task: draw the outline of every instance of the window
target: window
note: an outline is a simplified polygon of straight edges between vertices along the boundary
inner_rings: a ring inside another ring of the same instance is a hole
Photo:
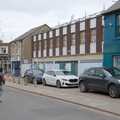
[[[84,74],[86,74],[90,76],[95,74],[95,69],[89,69],[85,71]]]
[[[63,47],[67,47],[67,36],[63,36]]]
[[[56,36],[59,36],[59,29],[56,29]]]
[[[41,50],[41,40],[39,43],[39,50]]]
[[[71,33],[75,32],[75,24],[74,24],[72,25],[71,26]]]
[[[53,39],[50,39],[50,48],[53,48]]]
[[[103,70],[104,69],[96,69],[95,74],[96,77],[101,77],[105,76],[105,74]]]
[[[67,27],[63,27],[63,34],[67,34]]]
[[[96,18],[92,18],[90,21],[90,28],[95,28],[96,26]]]
[[[71,45],[74,46],[75,46],[76,40],[75,42],[76,38],[75,39],[76,35],[74,34],[73,34],[71,36]]]
[[[80,23],[80,31],[86,30],[85,29],[85,21],[81,22]]]
[[[120,36],[120,15],[117,15],[117,19],[116,30],[116,36]]]
[[[50,31],[49,34],[49,38],[52,38],[53,36],[53,31]]]
[[[36,51],[37,47],[36,41],[33,45],[34,51],[35,49]]]
[[[59,38],[56,38],[56,48],[59,48]]]
[[[35,36],[37,35],[33,36],[33,41],[36,41],[37,37]]]
[[[96,41],[96,29],[92,29],[91,32],[91,43],[95,43]]]
[[[6,48],[1,48],[1,53],[4,54],[6,53]]]
[[[113,67],[115,67],[120,69],[120,56],[113,56]]]
[[[84,32],[80,32],[80,44],[85,44],[85,32],[83,31]]]
[[[33,56],[35,59],[36,55],[36,51],[33,51]]]
[[[47,40],[44,40],[44,49],[47,49]]]
[[[38,40],[41,40],[41,34],[38,35]]]
[[[44,37],[43,35],[44,39],[47,39],[47,33],[44,33]]]

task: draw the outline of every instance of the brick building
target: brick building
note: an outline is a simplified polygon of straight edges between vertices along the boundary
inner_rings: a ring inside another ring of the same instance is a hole
[[[38,34],[32,36],[32,63],[40,68],[45,70],[54,69],[65,69],[71,71],[73,74],[78,75],[82,73],[84,69],[85,69],[92,66],[102,66],[102,60],[103,40],[103,26],[104,28],[103,16],[100,15],[102,14],[95,14],[81,19],[75,20],[70,22],[53,28],[46,32]]]

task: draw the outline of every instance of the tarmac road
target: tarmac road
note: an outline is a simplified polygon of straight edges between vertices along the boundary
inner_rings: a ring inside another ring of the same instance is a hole
[[[5,90],[4,94],[2,98],[3,102],[1,103],[0,104],[0,120],[120,120],[120,118],[115,117],[110,115],[107,115],[97,112],[86,109],[81,106],[63,102],[58,100],[57,100],[47,97],[36,95],[18,90],[10,88],[5,88]]]

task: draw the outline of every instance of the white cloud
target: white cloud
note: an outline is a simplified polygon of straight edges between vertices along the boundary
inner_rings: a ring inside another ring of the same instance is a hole
[[[54,26],[58,24],[59,23],[67,22],[69,21],[72,14],[74,14],[75,18],[82,17],[84,17],[86,10],[87,15],[95,13],[102,10],[103,8],[103,3],[105,3],[106,7],[110,6],[112,4],[112,0],[74,0],[76,1],[70,0],[5,0],[1,2],[0,7],[0,39],[4,39],[5,41],[6,42],[11,40],[30,29],[31,28],[45,23],[51,26]]]

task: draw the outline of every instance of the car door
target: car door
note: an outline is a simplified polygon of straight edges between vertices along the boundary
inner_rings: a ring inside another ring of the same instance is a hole
[[[95,72],[95,68],[92,68],[88,70],[85,76],[85,80],[87,84],[88,88],[89,88],[92,89],[90,88],[95,89],[96,85],[95,87],[95,78],[96,80]]]
[[[44,77],[46,81],[46,83],[50,85],[51,83],[50,84],[51,75],[51,71],[47,71],[44,76]]]
[[[51,85],[56,85],[56,76],[54,71],[51,71],[51,74],[50,72],[51,76],[50,75],[49,79]]]
[[[94,77],[93,82],[93,87],[98,90],[103,91],[107,90],[106,89],[106,84],[108,81],[106,78],[106,76],[104,72],[104,69],[102,68],[96,68]]]

